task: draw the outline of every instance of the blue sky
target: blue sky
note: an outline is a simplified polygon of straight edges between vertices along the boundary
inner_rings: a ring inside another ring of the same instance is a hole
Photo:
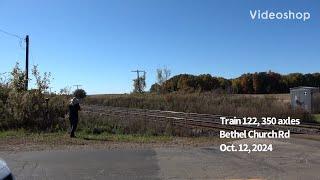
[[[104,93],[123,93],[132,91],[132,80],[136,76],[130,70],[141,69],[147,71],[147,81],[148,89],[155,81],[156,69],[165,66],[172,70],[172,75],[183,73],[198,74],[209,73],[215,76],[222,76],[228,78],[236,77],[244,73],[271,70],[282,73],[300,72],[305,73],[319,72],[320,66],[320,2],[316,0],[305,1],[301,0],[274,0],[268,1],[256,0],[120,0],[15,0],[0,0],[0,29],[23,36],[30,34],[30,64],[38,64],[41,71],[50,71],[54,78],[51,85],[54,91],[75,84],[82,84],[89,94]],[[10,71],[17,60],[24,66],[24,51],[16,38],[0,33],[0,72]],[[254,9],[280,11],[307,11],[311,13],[311,19],[306,22],[293,20],[289,21],[253,21],[250,17],[249,11]]]

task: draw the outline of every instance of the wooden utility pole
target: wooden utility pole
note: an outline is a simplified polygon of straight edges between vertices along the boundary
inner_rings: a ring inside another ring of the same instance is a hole
[[[140,83],[141,83],[140,80],[140,74],[139,73],[143,72],[144,74],[144,78],[146,73],[147,72],[140,70],[134,70],[130,72],[136,72],[137,74],[137,80],[138,88],[138,92],[141,93],[142,91]]]
[[[79,87],[83,86],[81,85],[72,85],[75,86],[77,89],[78,91]]]
[[[26,74],[25,75],[25,90],[28,90],[28,83],[29,77],[28,79],[29,71],[29,36],[27,35],[25,39],[26,43],[26,56],[25,71]]]

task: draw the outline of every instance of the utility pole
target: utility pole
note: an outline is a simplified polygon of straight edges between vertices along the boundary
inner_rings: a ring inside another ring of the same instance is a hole
[[[52,87],[49,87],[49,94],[53,93],[52,92]]]
[[[78,91],[79,87],[83,86],[81,85],[72,85],[75,86],[77,89]]]
[[[142,91],[140,83],[141,83],[140,80],[140,74],[138,74],[143,72],[144,74],[144,78],[146,73],[146,72],[142,70],[134,70],[130,72],[136,72],[137,74],[137,80],[138,88],[138,92],[141,93]]]
[[[29,37],[27,34],[25,39],[26,45],[26,57],[25,70],[25,74],[26,72],[25,77],[25,89],[27,92],[28,88],[28,82],[29,78],[28,80],[29,70]]]

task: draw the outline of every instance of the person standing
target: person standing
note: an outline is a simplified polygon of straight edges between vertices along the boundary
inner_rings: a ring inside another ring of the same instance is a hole
[[[70,100],[69,107],[69,117],[71,128],[70,137],[73,138],[75,137],[75,133],[78,123],[79,119],[78,115],[78,111],[81,110],[80,103],[79,105],[79,100],[75,97],[74,97]]]

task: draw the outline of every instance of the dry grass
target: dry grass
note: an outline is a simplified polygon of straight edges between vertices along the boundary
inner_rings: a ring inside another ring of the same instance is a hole
[[[108,133],[108,134],[129,135],[134,135],[138,134],[144,136],[183,136],[187,137],[199,135],[201,133],[195,133],[192,128],[180,127],[172,126],[171,122],[157,121],[152,121],[143,117],[133,116],[127,115],[129,116],[122,116],[114,115],[110,114],[109,116],[102,115],[95,113],[87,113],[81,112],[80,117],[79,130],[84,131],[87,133],[96,135]],[[202,135],[212,135],[208,133],[202,132],[201,131]]]
[[[293,112],[290,107],[290,98],[288,94],[253,95],[243,94],[242,95],[236,94],[225,94],[203,93],[184,94],[173,93],[164,95],[156,94],[147,94],[101,95],[89,96],[84,103],[109,106],[135,108],[163,110],[168,110],[186,112],[204,113],[234,116],[255,116],[260,117],[264,116],[285,117],[289,116],[304,119],[308,117],[302,112]]]

